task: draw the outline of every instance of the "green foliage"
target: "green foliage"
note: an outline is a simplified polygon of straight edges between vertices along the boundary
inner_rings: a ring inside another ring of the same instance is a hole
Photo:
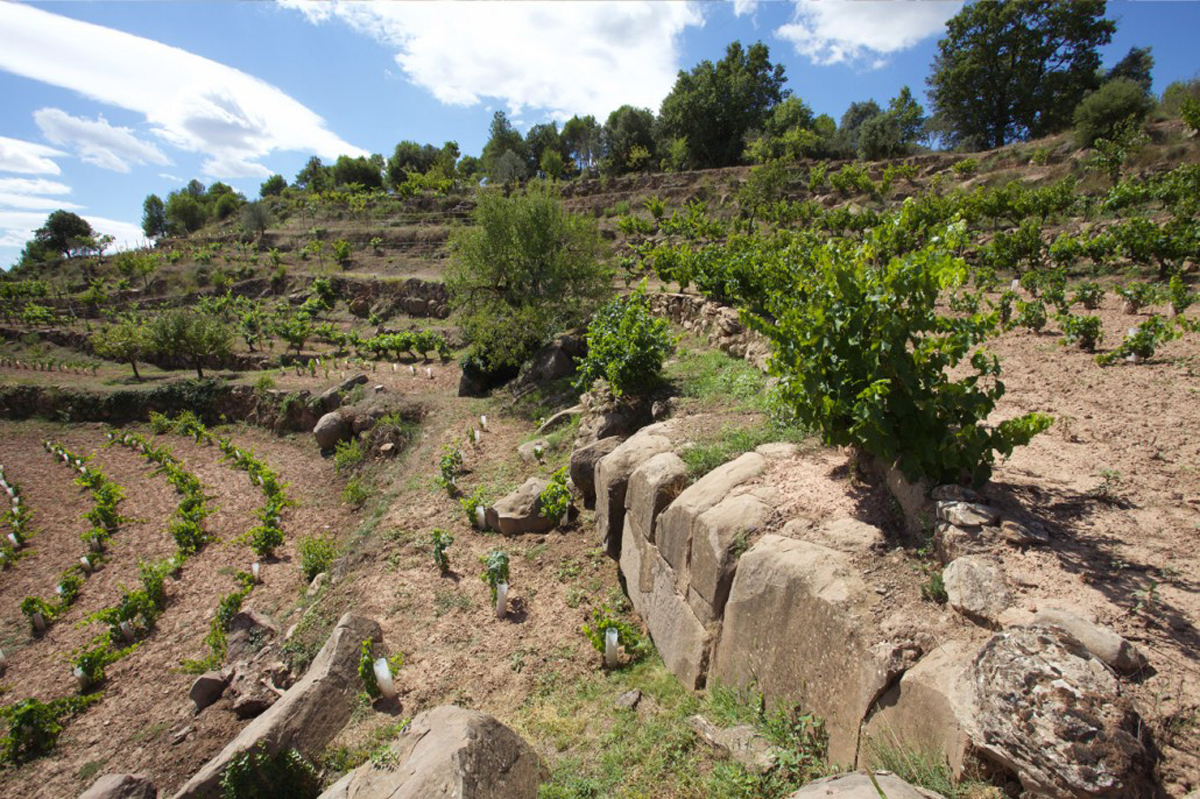
[[[942,573],[939,570],[932,573],[927,581],[920,586],[921,599],[939,604],[945,604],[948,600],[948,596],[944,584]]]
[[[94,352],[100,357],[129,363],[136,379],[141,380],[136,364],[147,348],[148,341],[145,328],[141,322],[133,319],[125,319],[112,325],[98,329],[91,335],[91,342]]]
[[[276,548],[282,545],[285,540],[284,532],[276,525],[256,525],[247,532],[246,538],[253,551],[259,556],[264,558],[272,556]]]
[[[1082,304],[1085,309],[1092,310],[1098,309],[1105,294],[1104,290],[1098,283],[1090,282],[1085,282],[1078,285],[1072,299],[1073,303]]]
[[[1196,301],[1196,295],[1188,289],[1180,276],[1177,274],[1172,276],[1168,284],[1167,295],[1173,311],[1176,315],[1181,315]]]
[[[625,651],[630,660],[635,662],[646,656],[649,649],[636,627],[622,620],[605,604],[593,609],[591,624],[583,624],[580,631],[589,640],[596,651],[603,655],[605,651],[606,630],[615,629],[618,634],[618,643]]]
[[[1034,412],[989,428],[982,425],[1004,392],[998,359],[976,348],[994,327],[987,316],[943,317],[935,309],[942,290],[961,284],[967,273],[964,262],[951,254],[962,242],[961,227],[948,228],[937,242],[881,263],[874,255],[886,241],[878,230],[861,246],[827,245],[806,255],[810,262],[794,267],[803,270],[805,290],[780,291],[768,299],[767,308],[774,323],[752,314],[751,324],[776,344],[770,370],[780,376],[780,392],[802,423],[820,432],[827,445],[854,445],[887,463],[895,461],[909,479],[986,482],[996,452],[1007,454],[1050,424],[1049,418]],[[947,371],[966,359],[972,371],[957,381],[950,378]]]
[[[40,634],[34,621],[34,614],[40,614],[48,626],[58,613],[58,608],[39,597],[33,596],[26,596],[20,605],[20,610],[29,620],[31,631],[36,634]]]
[[[1200,100],[1188,98],[1182,101],[1180,105],[1180,116],[1184,123],[1194,131],[1200,132]]]
[[[1097,363],[1104,367],[1123,359],[1136,363],[1147,360],[1153,356],[1159,346],[1179,336],[1181,332],[1170,321],[1156,314],[1142,322],[1134,329],[1130,331],[1120,345],[1111,352],[1096,356]]]
[[[301,574],[306,582],[311,582],[320,573],[328,571],[337,554],[336,545],[332,538],[328,536],[313,535],[300,538],[297,547],[299,558]]]
[[[1081,0],[1077,2],[1040,1],[1023,3],[977,3],[967,5],[946,23],[946,34],[938,43],[938,50],[928,81],[935,117],[951,144],[968,144],[985,148],[1000,147],[1014,139],[1040,136],[1065,128],[1077,103],[1096,82],[1100,60],[1098,48],[1110,41],[1116,23],[1104,18],[1104,0]],[[1007,58],[995,58],[996,53],[1007,53]]]
[[[1135,314],[1144,306],[1152,304],[1158,300],[1159,292],[1154,285],[1142,282],[1132,282],[1116,288],[1116,293],[1122,298],[1125,312]]]
[[[223,359],[230,354],[232,334],[228,327],[218,319],[186,310],[170,310],[156,316],[150,323],[147,330],[149,349],[160,354],[179,357],[189,362],[196,370],[198,379],[203,379],[203,365],[208,358]]]
[[[461,450],[454,444],[448,444],[443,447],[443,452],[439,460],[439,472],[435,480],[435,484],[445,489],[452,495],[457,491],[457,477],[462,473],[463,465],[463,458]]]
[[[296,749],[285,749],[273,754],[269,750],[265,742],[260,742],[256,747],[237,754],[230,761],[221,778],[220,785],[222,799],[314,799],[321,793],[321,782],[315,768]]]
[[[113,649],[109,633],[105,632],[89,644],[77,649],[69,660],[71,664],[83,678],[84,682],[80,687],[81,693],[100,685],[105,677],[105,668],[131,652],[137,645],[121,649]]]
[[[964,158],[953,164],[951,168],[954,174],[961,178],[967,178],[972,176],[977,172],[979,164],[977,159],[973,158]]]
[[[92,238],[95,233],[87,221],[75,213],[64,210],[56,210],[50,214],[43,225],[35,231],[34,239],[43,246],[66,257],[81,246],[85,241]]]
[[[539,495],[539,513],[542,517],[557,522],[563,519],[570,506],[571,494],[566,484],[567,476],[565,466],[554,473],[546,486]]]
[[[347,503],[356,507],[361,507],[370,496],[370,490],[359,477],[352,477],[347,482],[342,492],[342,500]]]
[[[1048,320],[1045,304],[1037,299],[1029,302],[1017,301],[1018,315],[1015,321],[1018,325],[1028,328],[1032,332],[1041,332]]]
[[[52,751],[63,728],[63,722],[68,718],[79,714],[101,698],[102,694],[96,693],[88,696],[59,698],[48,702],[28,698],[6,707],[0,708],[0,719],[8,722],[8,732],[0,741],[0,759],[7,763],[16,764],[27,762]]]
[[[652,387],[659,378],[663,362],[675,346],[666,320],[655,318],[650,312],[644,284],[629,296],[615,300],[597,312],[590,323],[587,336],[588,348],[587,356],[579,366],[575,387],[585,392],[596,379],[605,379],[616,397],[629,393],[639,393]]]
[[[479,558],[484,565],[484,570],[479,577],[489,588],[492,601],[496,601],[497,585],[509,582],[509,556],[501,550],[494,550]]]
[[[1086,96],[1074,110],[1074,121],[1077,139],[1081,147],[1090,147],[1099,139],[1112,140],[1122,126],[1132,120],[1134,124],[1141,122],[1153,107],[1154,101],[1136,82],[1126,77],[1105,82],[1100,88]]]
[[[481,507],[486,510],[489,504],[486,489],[482,487],[477,487],[470,495],[459,499],[459,501],[467,520],[468,524],[477,525],[476,508]]]
[[[357,439],[338,442],[335,447],[334,460],[335,469],[340,473],[344,473],[353,469],[360,465],[365,460],[365,452]]]
[[[737,427],[724,430],[711,440],[702,440],[682,451],[681,458],[687,466],[690,478],[696,480],[721,465],[765,443],[780,441],[801,441],[809,435],[806,431],[776,423],[768,423],[753,427]]]
[[[1059,323],[1064,334],[1064,342],[1068,344],[1078,344],[1079,348],[1087,352],[1093,352],[1098,343],[1103,339],[1103,329],[1101,317],[1095,316],[1076,316],[1067,314],[1059,317]]]
[[[431,533],[431,537],[432,553],[435,564],[441,573],[448,573],[450,561],[447,551],[450,546],[454,541],[453,536],[448,532],[440,528],[435,528]]]
[[[457,230],[450,245],[455,258],[447,271],[446,282],[451,303],[474,357],[490,369],[517,365],[553,334],[581,323],[610,293],[611,272],[602,260],[604,250],[594,220],[565,212],[559,199],[544,187],[533,187],[509,197],[495,191],[481,193],[474,214],[475,225]]]
[[[333,256],[335,261],[344,268],[348,267],[350,263],[352,255],[352,247],[349,242],[342,240],[335,240],[331,245]]]

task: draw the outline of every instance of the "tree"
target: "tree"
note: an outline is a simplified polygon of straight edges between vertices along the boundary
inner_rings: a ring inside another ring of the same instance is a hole
[[[332,171],[330,167],[324,165],[319,157],[313,156],[309,160],[296,176],[294,183],[302,190],[318,192],[324,191],[330,188],[332,184]]]
[[[531,126],[525,138],[526,147],[529,153],[532,169],[541,169],[544,155],[548,152],[554,152],[560,156],[564,155],[564,147],[556,122]]]
[[[260,185],[260,198],[280,195],[288,185],[287,181],[281,174],[273,174],[265,181]]]
[[[1145,117],[1154,105],[1154,101],[1134,80],[1127,78],[1117,78],[1106,82],[1098,89],[1085,97],[1075,109],[1074,118],[1079,145],[1091,148],[1097,139],[1112,139],[1120,127],[1130,121],[1136,127]]]
[[[357,184],[368,190],[383,188],[383,180],[381,167],[375,159],[366,157],[354,157],[343,155],[338,157],[333,168],[333,181],[336,186],[345,186],[351,184]]]
[[[564,160],[562,156],[558,151],[551,149],[547,149],[543,152],[540,162],[540,171],[547,177],[553,179],[557,179],[562,176],[564,169]]]
[[[523,180],[528,174],[527,165],[523,159],[512,150],[506,150],[494,165],[490,173],[491,179],[498,184],[507,185]]]
[[[91,335],[91,344],[96,354],[103,358],[127,363],[131,366],[135,380],[141,381],[137,363],[143,356],[147,342],[146,330],[140,322],[127,318],[105,328],[99,329]]]
[[[1143,92],[1149,94],[1152,86],[1152,70],[1154,62],[1150,47],[1141,48],[1132,47],[1126,55],[1104,75],[1105,81],[1111,81],[1121,79],[1128,79],[1140,86]]]
[[[394,188],[400,186],[405,180],[408,172],[425,173],[433,166],[440,152],[430,144],[421,145],[416,142],[405,140],[397,144],[391,157],[387,160],[385,170],[388,184]]]
[[[648,109],[623,105],[610,114],[603,129],[603,146],[605,153],[605,171],[612,174],[623,174],[637,169],[640,165],[633,163],[632,156],[638,148],[647,153],[655,152],[654,129],[655,122],[653,113]]]
[[[143,205],[142,230],[148,238],[156,238],[166,235],[168,231],[168,223],[164,202],[155,194],[150,194],[145,199]]]
[[[119,274],[128,279],[141,278],[146,290],[149,286],[149,277],[158,269],[159,261],[157,257],[147,252],[126,251],[118,254],[114,259],[114,264]]]
[[[1044,135],[1068,127],[1076,104],[1096,85],[1099,62],[1098,47],[1109,43],[1116,24],[1105,18],[1105,0],[981,0],[967,5],[947,23],[947,35],[938,42],[938,50],[928,80],[930,100],[951,144],[997,148],[1011,141]]]
[[[161,355],[181,357],[196,369],[198,379],[203,379],[203,364],[209,356],[220,360],[230,354],[232,335],[228,327],[216,318],[186,310],[171,310],[159,315],[152,321],[147,330],[148,349]]]
[[[252,202],[244,205],[241,210],[241,223],[244,230],[259,236],[271,225],[271,214],[266,204],[262,202]]]
[[[166,205],[166,216],[169,228],[174,234],[184,234],[192,232],[202,227],[207,220],[207,214],[204,204],[187,190],[170,193]]]
[[[574,116],[564,124],[561,134],[562,141],[566,150],[566,154],[574,163],[579,172],[592,168],[595,164],[601,150],[603,128],[591,114],[584,117]]]
[[[604,249],[595,220],[566,212],[557,196],[546,186],[535,186],[506,198],[500,191],[483,191],[474,212],[475,225],[457,230],[451,241],[453,259],[447,271],[446,283],[451,305],[469,343],[471,356],[489,371],[519,365],[533,350],[558,332],[579,324],[611,294],[611,271],[603,261]]]
[[[691,166],[698,168],[720,167],[740,163],[747,134],[762,129],[774,107],[790,94],[784,87],[784,66],[770,64],[768,47],[759,41],[744,51],[739,41],[728,45],[725,58],[715,64],[705,59],[690,72],[680,71],[673,89],[663,101],[660,111],[660,118],[665,138],[687,137]]]
[[[859,132],[857,153],[860,158],[871,160],[899,157],[908,154],[921,134],[925,119],[922,108],[914,99],[909,88],[904,85],[899,95],[891,100],[887,111],[870,118],[863,123]]]
[[[844,156],[855,157],[859,147],[859,140],[863,126],[870,120],[880,115],[883,111],[874,100],[852,102],[841,118],[836,135],[836,143],[838,148]]]
[[[90,239],[94,234],[92,227],[86,220],[72,212],[60,209],[51,213],[42,227],[35,231],[35,240],[47,248],[66,257],[85,239]]]
[[[523,137],[514,129],[503,111],[495,111],[489,130],[489,139],[483,148],[482,159],[485,173],[492,178],[497,178],[495,173],[505,152],[511,152],[521,161],[524,166],[528,167],[528,151]]]

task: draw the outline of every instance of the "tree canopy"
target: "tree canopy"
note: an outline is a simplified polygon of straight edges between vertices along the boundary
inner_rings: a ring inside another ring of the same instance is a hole
[[[725,57],[716,64],[704,59],[689,72],[680,71],[673,89],[663,101],[659,117],[666,138],[686,137],[690,165],[697,168],[721,167],[740,163],[744,148],[746,136],[750,131],[762,129],[774,107],[791,93],[784,88],[784,66],[770,63],[768,47],[759,41],[745,50],[737,40],[728,45]]]
[[[43,246],[66,257],[94,234],[92,227],[87,221],[75,213],[60,209],[51,213],[44,224],[35,231],[35,240]]]
[[[145,199],[143,205],[142,231],[149,238],[155,238],[168,234],[168,222],[165,205],[161,199],[155,194],[150,194]]]
[[[531,188],[508,197],[495,190],[482,192],[474,213],[475,225],[458,230],[451,241],[453,259],[445,277],[450,303],[470,345],[471,355],[489,370],[519,365],[533,350],[558,332],[579,324],[611,294],[611,273],[602,259],[604,249],[594,219],[565,212],[558,197],[544,186]]]
[[[1011,141],[1048,134],[1069,127],[1074,108],[1086,93],[1097,85],[1100,59],[1096,48],[1109,42],[1116,24],[1105,18],[1105,0],[980,0],[967,5],[947,23],[947,35],[938,42],[938,50],[928,82],[931,102],[950,143],[984,147],[999,147]]]

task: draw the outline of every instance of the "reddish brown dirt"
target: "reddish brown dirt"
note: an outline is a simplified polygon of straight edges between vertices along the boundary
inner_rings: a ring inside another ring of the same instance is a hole
[[[98,424],[65,428],[45,424],[5,423],[0,455],[10,476],[21,484],[37,517],[36,553],[2,574],[0,609],[9,663],[5,681],[12,701],[32,695],[46,700],[75,690],[64,656],[101,630],[98,626],[77,627],[79,620],[118,598],[118,584],[137,585],[136,560],[163,557],[175,550],[164,528],[179,499],[167,483],[133,452],[121,447],[99,448],[105,438]],[[92,770],[142,772],[152,775],[162,790],[178,784],[225,744],[241,725],[230,712],[208,712],[195,719],[187,693],[193,677],[179,671],[180,660],[205,656],[203,641],[219,598],[236,589],[233,573],[247,569],[256,556],[235,539],[255,523],[254,512],[262,505],[262,494],[246,475],[222,463],[219,451],[177,436],[158,437],[200,478],[216,509],[206,526],[220,538],[187,563],[178,579],[168,581],[168,606],[150,636],[130,655],[108,667],[104,699],[68,725],[53,756],[0,773],[0,793],[50,797],[76,796],[94,777],[79,779]],[[78,518],[91,499],[71,482],[71,473],[42,450],[40,441],[48,436],[79,452],[97,451],[96,463],[128,492],[121,512],[135,518],[113,538],[108,565],[87,581],[78,603],[40,639],[32,639],[17,606],[30,587],[48,598],[58,573],[83,551],[77,536],[87,525]],[[235,429],[232,436],[240,446],[253,448],[281,474],[298,506],[285,512],[283,522],[288,541],[275,558],[262,564],[262,580],[243,606],[275,612],[298,596],[295,539],[316,530],[344,530],[350,517],[338,499],[331,466],[318,458],[297,457],[296,445],[250,429]],[[173,746],[174,734],[190,727],[192,732]]]

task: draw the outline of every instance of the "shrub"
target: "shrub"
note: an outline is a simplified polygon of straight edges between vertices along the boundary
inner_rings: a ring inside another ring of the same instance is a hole
[[[298,543],[298,551],[300,562],[300,570],[306,582],[311,582],[320,573],[328,571],[336,555],[336,545],[330,536],[307,536],[301,538]]]
[[[463,458],[462,453],[453,443],[443,446],[443,453],[439,461],[439,474],[435,479],[435,483],[453,495],[457,489],[456,481],[463,468]]]
[[[1151,358],[1159,345],[1171,340],[1179,335],[1179,331],[1166,319],[1156,314],[1145,320],[1129,333],[1120,345],[1111,352],[1096,357],[1097,363],[1103,366],[1111,365],[1122,358],[1137,363]]]
[[[1076,133],[1080,146],[1091,147],[1097,139],[1112,139],[1120,124],[1131,118],[1138,122],[1144,119],[1153,106],[1153,101],[1137,83],[1127,78],[1119,78],[1105,82],[1101,87],[1084,98],[1075,109],[1074,120]]]
[[[603,654],[605,650],[605,639],[607,630],[616,629],[618,634],[618,643],[632,660],[640,660],[646,653],[646,648],[638,631],[634,626],[617,618],[608,606],[604,605],[593,610],[592,623],[583,625],[581,631],[599,653]]]
[[[372,639],[368,638],[361,642],[358,673],[367,694],[373,699],[378,698],[381,694],[374,668],[374,648]],[[390,670],[394,675],[403,665],[403,655],[398,653],[387,660]]]
[[[348,504],[358,507],[362,506],[370,496],[370,491],[360,478],[354,477],[347,481],[342,493],[342,500]]]
[[[283,531],[275,525],[257,525],[247,532],[247,538],[249,545],[258,556],[264,558],[272,556],[276,548],[282,545],[285,539]]]
[[[955,175],[961,178],[966,178],[975,174],[978,170],[979,162],[973,158],[966,158],[955,163],[951,168]]]
[[[589,327],[587,338],[588,352],[580,368],[575,388],[586,391],[596,379],[605,378],[615,396],[641,392],[653,386],[659,377],[663,363],[674,347],[667,320],[651,316],[643,285],[627,297],[617,299],[597,312]]]
[[[927,246],[883,262],[878,256],[882,232],[873,232],[863,244],[852,248],[840,243],[823,245],[805,254],[792,286],[803,285],[805,290],[774,290],[768,304],[769,317],[746,315],[752,326],[776,344],[770,371],[780,377],[779,395],[795,409],[798,421],[820,432],[827,445],[855,446],[890,465],[894,460],[908,479],[983,483],[988,479],[996,452],[1007,454],[1050,425],[1050,417],[1034,412],[986,428],[983,424],[1004,392],[998,359],[977,349],[994,327],[990,316],[942,317],[935,309],[940,293],[962,284],[967,274],[965,262],[951,254],[963,245],[962,225],[948,227]],[[966,359],[974,373],[955,381],[947,372]]]
[[[365,457],[365,453],[357,439],[346,441],[341,441],[336,444],[334,456],[334,462],[335,468],[339,473],[343,473],[361,464]]]
[[[449,571],[449,558],[446,552],[454,540],[453,536],[443,529],[437,528],[432,531],[431,536],[432,552],[434,561],[440,572],[445,573]]]
[[[260,742],[257,746],[234,756],[222,776],[220,783],[222,799],[274,799],[279,796],[291,799],[314,799],[321,793],[321,782],[315,768],[296,749],[287,749],[274,754],[269,753],[265,742]]]
[[[459,500],[461,506],[467,518],[468,524],[474,525],[477,523],[476,512],[476,507],[482,507],[486,510],[488,506],[487,491],[482,487],[478,487],[472,494]]]
[[[1104,289],[1099,284],[1092,282],[1079,283],[1071,302],[1082,304],[1085,309],[1090,310],[1094,310],[1099,307],[1105,293]]]
[[[570,506],[571,495],[566,483],[566,466],[553,474],[550,481],[542,491],[539,496],[540,515],[544,518],[553,520],[556,522],[563,518]]]
[[[474,214],[475,225],[458,229],[451,241],[453,260],[445,276],[449,298],[470,347],[470,353],[488,370],[518,366],[530,353],[557,332],[579,324],[611,293],[611,271],[602,261],[604,249],[594,220],[566,212],[550,188],[541,185],[507,198],[497,190],[481,193]]]
[[[1196,301],[1196,295],[1189,290],[1179,275],[1173,275],[1169,282],[1167,292],[1168,298],[1173,311],[1177,315],[1181,315]]]
[[[489,588],[492,601],[495,602],[497,594],[497,587],[502,583],[507,583],[509,579],[509,559],[506,553],[500,550],[495,550],[479,558],[484,565],[484,570],[479,577]]]
[[[342,240],[337,240],[331,243],[332,250],[335,261],[344,268],[348,267],[350,263],[352,254],[352,247],[349,242]]]
[[[1028,303],[1017,301],[1018,315],[1016,319],[1016,324],[1026,327],[1032,332],[1039,332],[1045,325],[1048,319],[1044,302],[1035,300]]]
[[[0,739],[0,757],[5,762],[16,764],[23,763],[52,751],[63,728],[63,722],[66,718],[79,714],[90,705],[101,698],[101,693],[83,697],[64,697],[45,703],[33,698],[24,699],[11,706],[0,708],[0,719],[8,721],[8,734]]]
[[[1077,343],[1081,349],[1087,352],[1093,352],[1096,346],[1103,338],[1102,322],[1099,316],[1075,316],[1067,314],[1058,318],[1064,334],[1064,342],[1068,344]]]
[[[1200,100],[1188,98],[1182,101],[1180,108],[1180,115],[1185,124],[1189,126],[1193,131],[1200,131]]]

